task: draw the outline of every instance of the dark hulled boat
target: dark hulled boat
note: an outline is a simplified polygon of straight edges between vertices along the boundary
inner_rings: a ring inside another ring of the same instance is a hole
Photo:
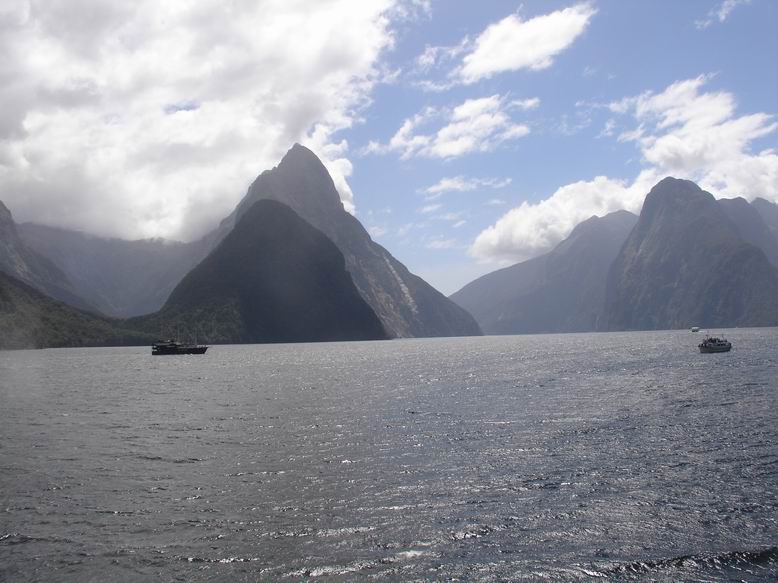
[[[182,343],[176,340],[169,339],[155,342],[152,346],[152,355],[172,355],[195,354],[204,354],[209,347],[206,345]]]
[[[732,346],[730,342],[724,338],[712,337],[706,337],[698,346],[701,353],[714,353],[727,352],[731,350]]]

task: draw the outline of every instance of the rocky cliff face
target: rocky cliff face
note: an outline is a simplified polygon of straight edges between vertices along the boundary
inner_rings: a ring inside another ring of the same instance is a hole
[[[685,328],[694,325],[709,327],[778,325],[778,272],[770,263],[762,250],[744,240],[735,224],[711,195],[689,181],[666,178],[656,185],[647,196],[639,220],[609,271],[606,295],[606,321],[603,328],[613,330]]]
[[[295,145],[276,168],[262,173],[250,187],[244,199],[220,227],[221,236],[225,235],[231,227],[256,201],[266,199],[279,201],[289,206],[302,218],[321,231],[332,240],[345,257],[346,267],[362,297],[378,315],[388,333],[395,337],[413,337],[475,335],[482,333],[471,315],[437,291],[420,278],[412,274],[384,248],[373,241],[357,219],[344,210],[337,191],[329,174],[315,154],[303,146]]]
[[[450,297],[473,315],[486,334],[507,334],[553,332],[575,332],[596,330],[601,324],[605,300],[605,281],[610,266],[637,220],[636,216],[625,211],[620,211],[601,218],[593,217],[579,224],[567,238],[549,253],[486,275],[472,282]]]
[[[128,325],[149,330],[181,329],[200,332],[200,338],[209,342],[236,343],[301,342],[384,339],[387,335],[378,317],[360,296],[345,266],[343,255],[326,236],[299,217],[292,209],[276,201],[262,200],[243,210],[233,229],[203,261],[183,278],[159,313],[128,321]]]
[[[65,273],[47,258],[30,248],[20,237],[16,225],[10,212],[0,200],[0,271],[5,273],[27,284],[51,297],[83,309],[94,309],[91,304],[78,295]]]

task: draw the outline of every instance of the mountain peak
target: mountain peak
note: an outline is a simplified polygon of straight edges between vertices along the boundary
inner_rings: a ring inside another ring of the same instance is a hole
[[[261,174],[250,187],[246,196],[235,211],[221,227],[222,234],[227,232],[256,201],[266,199],[278,201],[288,206],[301,218],[326,235],[344,255],[347,268],[359,292],[379,317],[390,335],[399,337],[424,336],[481,335],[478,326],[471,316],[421,279],[412,274],[382,247],[372,241],[368,233],[355,217],[344,210],[340,197],[333,181],[321,160],[309,149],[296,143],[276,167]]]
[[[296,142],[282,158],[279,164],[274,170],[276,172],[288,172],[295,173],[304,172],[309,175],[314,176],[325,183],[331,181],[330,175],[318,156],[310,149]]]
[[[311,150],[296,142],[287,152],[276,167],[259,175],[250,187],[246,196],[237,209],[236,221],[256,201],[264,199],[276,200],[289,206],[304,219],[315,224],[315,217],[331,217],[345,212],[340,197],[332,179],[323,163]]]
[[[696,184],[690,180],[678,179],[671,177],[666,177],[654,186],[649,192],[645,199],[641,214],[641,220],[637,225],[646,225],[652,220],[666,213],[673,215],[689,214],[694,210],[698,215],[705,209],[709,210],[715,206],[715,199],[711,194],[703,190]]]
[[[647,196],[638,222],[609,270],[606,296],[607,328],[613,330],[682,328],[694,324],[710,326],[730,326],[773,325],[778,319],[774,298],[778,292],[778,272],[770,265],[764,252],[741,236],[737,225],[746,225],[745,231],[751,231],[758,222],[752,215],[740,217],[738,200],[722,203],[691,181],[666,178],[652,188]]]
[[[648,194],[647,199],[660,196],[684,197],[696,193],[705,193],[694,181],[676,178],[668,176],[661,180],[652,188]]]

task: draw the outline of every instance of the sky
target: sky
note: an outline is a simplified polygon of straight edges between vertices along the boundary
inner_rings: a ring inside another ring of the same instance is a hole
[[[773,0],[593,0],[589,1],[327,0],[113,0],[4,0],[0,5],[0,196],[19,222],[32,221],[105,236],[191,240],[205,234],[233,209],[257,174],[274,166],[296,141],[310,147],[328,166],[346,208],[357,215],[376,241],[443,293],[450,294],[478,276],[551,250],[580,220],[622,209],[638,213],[647,191],[664,176],[692,179],[718,197],[762,197],[778,203],[778,3]]]

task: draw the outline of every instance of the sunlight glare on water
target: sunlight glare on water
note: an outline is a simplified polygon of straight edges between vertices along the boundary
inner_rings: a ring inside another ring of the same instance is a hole
[[[726,330],[735,347],[729,354],[700,355],[695,348],[700,337],[686,331],[467,338],[300,345],[213,346],[204,357],[151,357],[148,348],[70,349],[0,353],[0,579],[52,581],[234,580],[349,580],[353,579],[511,581],[632,580],[774,581],[778,576],[778,332],[774,329]]]

